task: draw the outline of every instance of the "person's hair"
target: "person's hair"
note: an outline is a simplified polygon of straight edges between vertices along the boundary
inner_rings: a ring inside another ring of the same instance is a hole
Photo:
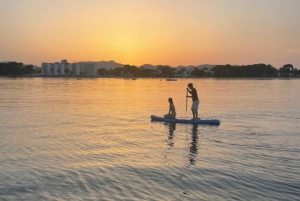
[[[170,98],[168,99],[169,103],[173,104],[173,102],[172,98]]]
[[[190,83],[189,82],[188,87],[193,87],[193,85],[194,84]]]

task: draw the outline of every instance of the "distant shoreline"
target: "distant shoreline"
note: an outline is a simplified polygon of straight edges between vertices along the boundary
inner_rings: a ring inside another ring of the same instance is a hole
[[[11,77],[7,76],[0,76],[0,78],[8,78],[12,79],[23,78],[68,78],[73,79],[71,78],[78,79],[99,79],[104,78],[123,79],[130,79],[134,78],[139,79],[166,79],[169,77],[128,77],[108,76],[103,76],[99,77],[89,76],[60,76],[38,75],[24,75],[20,76],[15,76]],[[282,80],[291,79],[299,79],[300,77],[300,76],[294,76],[292,77],[173,77],[176,79],[261,79],[267,79],[265,80],[272,79],[284,79]]]

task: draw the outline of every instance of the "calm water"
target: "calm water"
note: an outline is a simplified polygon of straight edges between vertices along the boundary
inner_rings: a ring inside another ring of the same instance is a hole
[[[242,79],[238,80],[218,79],[180,79],[175,82],[168,82],[163,79],[98,79],[34,78],[12,79],[0,78],[0,200],[214,200],[300,200],[300,80],[260,80]],[[150,114],[163,115],[168,112],[168,98],[172,96],[179,117],[191,118],[190,101],[186,113],[186,85],[193,81],[200,98],[200,107],[199,114],[201,118],[221,120],[221,126],[197,126],[181,124],[176,125],[150,121]]]

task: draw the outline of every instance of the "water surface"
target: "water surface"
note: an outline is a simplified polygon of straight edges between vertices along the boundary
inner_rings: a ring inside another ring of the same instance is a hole
[[[300,96],[299,92],[300,80],[264,79],[180,79],[174,82],[168,82],[163,79],[109,79],[37,78],[6,79],[1,78],[0,86],[0,200],[214,200],[300,200],[300,169]],[[186,113],[186,87],[189,82],[193,82],[200,98],[199,117],[206,119],[218,119],[222,122],[220,126],[177,124],[169,124],[150,121],[150,114],[163,115],[168,112],[168,98],[173,97],[178,117],[191,118],[191,99]]]

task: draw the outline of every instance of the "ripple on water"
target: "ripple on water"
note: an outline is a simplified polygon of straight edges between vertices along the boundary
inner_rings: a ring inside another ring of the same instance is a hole
[[[0,200],[198,200],[298,200],[300,196],[300,183],[299,176],[300,159],[299,120],[300,108],[297,88],[300,81],[289,82],[289,85],[282,85],[282,80],[252,80],[180,79],[176,82],[169,83],[154,79],[142,79],[135,81],[119,79],[96,79],[92,80],[60,79],[38,79],[27,80],[0,80],[0,131]],[[173,125],[150,121],[150,114],[162,115],[168,111],[168,97],[173,98],[179,117],[191,118],[191,111],[185,112],[185,90],[187,82],[193,82],[198,89],[201,101],[200,110],[201,118],[216,118],[221,120],[221,126],[197,126],[178,124]],[[273,85],[272,90],[262,90],[265,85]],[[225,85],[229,90],[224,90]]]

